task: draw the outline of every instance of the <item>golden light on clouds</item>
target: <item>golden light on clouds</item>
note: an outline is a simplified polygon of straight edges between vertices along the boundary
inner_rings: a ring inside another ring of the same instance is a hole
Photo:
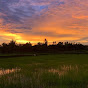
[[[0,11],[0,39],[1,43],[4,42],[8,42],[13,39],[17,41],[17,43],[23,43],[30,42],[32,43],[43,42],[45,38],[50,42],[57,41],[57,42],[62,41],[71,41],[80,42],[84,44],[87,44],[88,42],[88,5],[88,1],[86,0],[16,0],[20,3],[15,2],[15,0],[13,0],[11,3],[6,1],[7,2],[4,2],[0,1],[3,10]]]
[[[82,19],[88,19],[88,16],[72,16],[73,18]]]
[[[10,40],[8,41],[14,40],[18,43],[25,43],[30,41],[24,40],[23,40],[21,36],[17,34],[10,33],[8,32],[0,31],[1,35],[0,33],[0,36],[3,36],[3,39]]]

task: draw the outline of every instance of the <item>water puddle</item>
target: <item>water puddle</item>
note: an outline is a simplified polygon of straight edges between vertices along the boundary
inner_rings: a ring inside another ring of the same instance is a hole
[[[20,71],[21,69],[16,68],[8,69],[2,69],[1,67],[0,72],[0,76],[12,73]]]
[[[63,76],[69,72],[72,71],[78,72],[78,66],[77,65],[73,66],[69,65],[70,66],[63,65],[62,67],[61,65],[59,69],[49,69],[48,72],[53,72],[51,73],[58,74],[60,78],[62,76]]]

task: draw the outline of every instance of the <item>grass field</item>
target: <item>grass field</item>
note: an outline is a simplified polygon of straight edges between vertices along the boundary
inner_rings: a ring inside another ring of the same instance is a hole
[[[88,55],[86,54],[61,54],[57,55],[46,55],[34,56],[18,57],[4,58],[0,58],[0,88],[88,88]]]

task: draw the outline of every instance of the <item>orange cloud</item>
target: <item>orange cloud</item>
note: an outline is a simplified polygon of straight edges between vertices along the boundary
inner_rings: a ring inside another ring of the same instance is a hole
[[[8,23],[4,25],[3,24],[3,19],[0,18],[0,36],[2,36],[2,40],[4,41],[14,39],[19,43],[25,43],[30,41],[32,43],[37,43],[38,41],[43,42],[43,41],[46,37],[49,42],[57,41],[77,41],[83,43],[87,41],[87,39],[79,40],[82,39],[84,37],[88,37],[88,11],[87,13],[88,5],[88,1],[86,0],[58,0],[65,3],[63,4],[58,4],[57,0],[52,0],[50,2],[46,3],[41,3],[41,4],[40,6],[43,5],[48,5],[49,3],[48,9],[44,9],[39,12],[35,13],[30,17],[22,18],[21,20],[25,23],[21,23],[18,24],[14,23]],[[40,4],[40,3],[35,3],[31,3],[31,5],[35,6]],[[52,1],[53,1],[54,4],[52,4]],[[2,13],[1,15],[3,15]],[[23,17],[23,15],[21,16]]]
[[[82,19],[88,19],[88,16],[72,16],[73,18]]]

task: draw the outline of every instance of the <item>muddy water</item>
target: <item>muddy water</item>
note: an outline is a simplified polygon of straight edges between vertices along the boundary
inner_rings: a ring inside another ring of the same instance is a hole
[[[12,73],[20,71],[21,69],[16,68],[8,69],[4,69],[0,68],[0,76]]]

